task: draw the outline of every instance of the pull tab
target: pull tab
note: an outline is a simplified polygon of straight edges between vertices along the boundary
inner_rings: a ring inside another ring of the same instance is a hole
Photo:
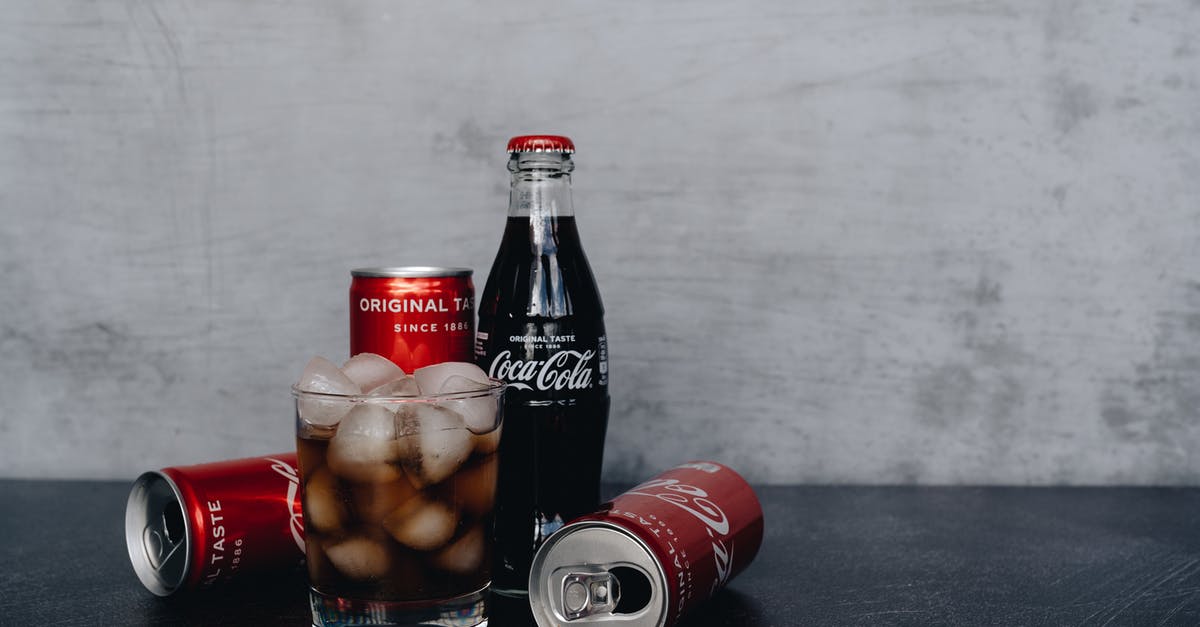
[[[144,528],[143,533],[143,546],[151,566],[155,570],[161,570],[164,565],[183,543],[183,527],[182,514],[177,503],[173,503],[167,507],[159,518]]]
[[[620,583],[608,570],[595,573],[570,573],[564,578],[562,591],[563,615],[568,621],[602,613],[611,613],[616,607],[620,597]]]
[[[165,560],[166,542],[159,531],[151,526],[146,526],[143,531],[143,545],[145,553],[151,566],[157,571]]]

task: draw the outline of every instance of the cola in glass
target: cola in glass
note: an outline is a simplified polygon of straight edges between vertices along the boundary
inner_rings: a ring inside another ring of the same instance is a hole
[[[607,343],[600,295],[580,241],[571,199],[572,140],[561,136],[538,135],[514,137],[508,144],[511,184],[508,216],[503,238],[478,304],[479,320],[475,351],[478,365],[492,377],[509,383],[505,401],[506,426],[502,433],[495,520],[496,539],[492,590],[498,594],[525,595],[532,557],[544,540],[565,523],[597,507],[603,450],[609,412]]]
[[[492,515],[495,498],[504,383],[491,380],[473,363],[445,362],[417,369],[411,376],[382,355],[360,352],[340,368],[319,356],[310,361],[293,389],[303,526],[313,625],[325,627],[376,625],[487,625],[486,598],[490,580]]]

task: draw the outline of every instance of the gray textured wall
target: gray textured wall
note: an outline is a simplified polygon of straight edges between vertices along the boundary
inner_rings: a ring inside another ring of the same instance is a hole
[[[481,287],[498,243],[506,206],[505,138],[530,130],[570,133],[579,145],[575,198],[584,239],[608,306],[614,403],[607,459],[609,478],[632,479],[688,457],[724,459],[754,480],[776,482],[1197,483],[1200,465],[1200,2],[910,1],[540,3],[536,9],[489,3],[6,0],[0,14],[0,476],[130,477],[140,470],[292,447],[289,385],[310,355],[346,356],[348,268],[372,264],[442,263],[474,266]]]

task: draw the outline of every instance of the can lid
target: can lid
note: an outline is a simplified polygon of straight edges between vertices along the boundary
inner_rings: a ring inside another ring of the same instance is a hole
[[[155,595],[168,596],[177,590],[186,580],[191,560],[191,526],[182,506],[183,498],[174,482],[163,473],[152,471],[141,474],[134,483],[126,507],[125,526],[127,549],[135,572],[142,584]]]
[[[539,627],[569,625],[596,625],[617,622],[626,627],[662,627],[666,622],[670,605],[665,572],[644,541],[620,526],[602,521],[584,521],[565,526],[549,538],[534,557],[529,578],[529,600],[532,612]]]
[[[560,152],[571,154],[575,152],[575,147],[572,140],[568,137],[559,135],[525,135],[513,137],[509,140],[506,151],[510,154],[518,152]]]
[[[369,267],[353,269],[351,273],[352,277],[369,278],[429,278],[452,277],[470,277],[473,273],[473,269],[462,267],[413,266],[400,266],[398,267]]]

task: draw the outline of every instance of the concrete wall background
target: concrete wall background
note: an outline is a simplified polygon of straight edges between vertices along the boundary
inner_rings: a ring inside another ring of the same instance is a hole
[[[636,479],[686,458],[715,458],[765,482],[1196,484],[1200,471],[1200,2],[1181,0],[1140,3],[1053,1],[548,3],[534,7],[465,2],[8,0],[0,12],[0,476],[129,478],[145,469],[291,448],[290,384],[311,354],[346,357],[348,269],[368,264],[473,265],[481,288],[501,233],[506,201],[503,141],[522,131],[563,131],[579,145],[574,191],[582,233],[608,309],[614,403],[605,471],[610,479]]]

